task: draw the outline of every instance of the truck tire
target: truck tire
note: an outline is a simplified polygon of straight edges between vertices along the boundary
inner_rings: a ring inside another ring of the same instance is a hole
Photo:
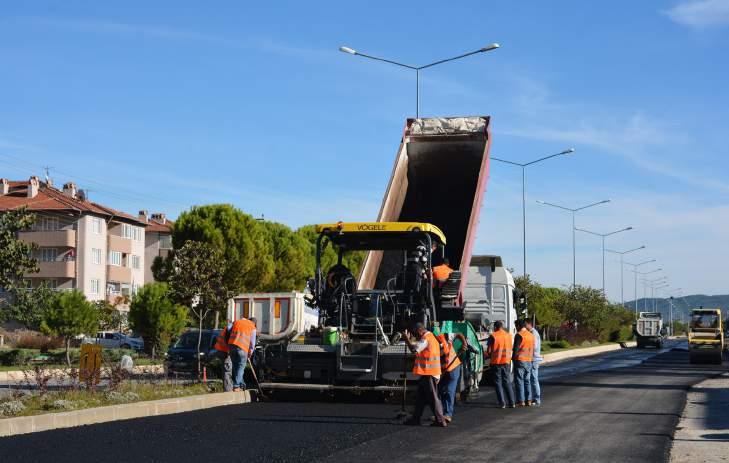
[[[636,343],[636,348],[639,349],[643,349],[644,347],[644,345],[641,340],[637,340]]]

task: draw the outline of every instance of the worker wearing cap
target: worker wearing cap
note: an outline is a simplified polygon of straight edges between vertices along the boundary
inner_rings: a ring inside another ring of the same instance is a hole
[[[442,376],[438,386],[439,394],[443,407],[444,418],[447,423],[451,422],[454,411],[455,397],[460,380],[462,369],[462,365],[459,355],[465,352],[468,344],[466,338],[460,333],[453,333],[452,338],[447,334],[440,334],[435,338],[438,340],[441,353],[441,372]],[[457,354],[453,344],[453,339],[459,339],[461,342],[461,348]]]
[[[217,335],[214,348],[223,359],[223,384],[225,393],[233,390],[232,373],[232,361],[229,352],[228,342],[230,335],[230,333],[233,323],[227,320],[226,327]]]
[[[515,383],[517,406],[531,406],[532,393],[531,384],[531,370],[533,358],[534,344],[534,337],[526,327],[525,321],[519,320],[517,324],[518,331],[515,337],[513,348],[513,357],[515,373]]]
[[[416,355],[412,372],[420,377],[417,392],[415,409],[413,415],[405,424],[412,425],[420,425],[422,414],[427,403],[432,410],[435,418],[433,426],[447,427],[444,417],[442,404],[438,394],[438,385],[441,375],[441,366],[440,349],[438,341],[432,333],[426,329],[422,323],[417,323],[414,331],[417,341],[414,345],[409,338],[410,333],[406,330],[402,334],[407,347]]]
[[[511,380],[510,366],[513,353],[513,341],[510,333],[503,329],[503,325],[502,321],[495,321],[493,325],[493,334],[488,338],[487,345],[487,354],[490,358],[489,369],[492,374],[495,387],[498,406],[503,409],[507,407],[511,408],[515,407],[514,393]]]
[[[233,391],[238,391],[245,389],[244,374],[246,364],[252,356],[254,352],[256,341],[256,318],[247,319],[241,318],[233,323],[230,331],[230,335],[228,339],[228,346],[232,363],[233,387]]]

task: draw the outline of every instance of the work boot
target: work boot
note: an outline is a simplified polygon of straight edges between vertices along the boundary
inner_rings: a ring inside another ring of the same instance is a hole
[[[448,425],[446,421],[445,420],[442,422],[435,422],[430,425],[432,427],[447,427]]]
[[[516,405],[516,407],[525,407],[525,403],[523,402],[517,402]]]

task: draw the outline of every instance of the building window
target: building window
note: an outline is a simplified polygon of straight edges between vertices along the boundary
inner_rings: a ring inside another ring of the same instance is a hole
[[[131,255],[131,267],[134,269],[140,269],[141,267],[141,261],[140,256],[135,255]]]
[[[129,224],[122,224],[122,237],[124,238],[131,239],[137,241],[143,241],[143,232],[141,227],[134,226]]]
[[[59,230],[60,226],[58,217],[46,216],[39,216],[36,221],[35,229],[39,231],[52,231]]]
[[[138,293],[140,286],[140,285],[135,283],[133,284],[132,285],[132,295],[136,295]]]
[[[162,249],[172,249],[172,244],[171,235],[160,235],[159,238],[159,248]]]
[[[108,259],[108,263],[109,265],[120,266],[122,265],[122,253],[119,251],[110,251],[109,254]]]
[[[41,248],[40,259],[43,262],[51,262],[56,261],[57,257],[58,250],[55,248]]]
[[[95,234],[101,234],[102,230],[101,219],[99,218],[94,217],[93,219],[92,217],[92,232]]]
[[[57,284],[57,280],[55,279],[48,279],[50,280],[46,280],[46,286],[51,289],[57,289],[58,285]]]
[[[92,263],[98,265],[102,264],[102,250],[97,248],[92,248]]]
[[[99,294],[100,290],[100,280],[98,279],[91,279],[90,282],[90,293],[93,294]]]

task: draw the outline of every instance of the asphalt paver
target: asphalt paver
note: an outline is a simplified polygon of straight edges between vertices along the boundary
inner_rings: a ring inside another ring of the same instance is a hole
[[[543,384],[544,405],[537,407],[501,410],[495,406],[493,392],[486,390],[478,400],[458,405],[452,426],[444,428],[414,427],[401,425],[395,417],[400,408],[396,404],[345,402],[265,402],[44,432],[0,439],[0,461],[97,462],[103,460],[138,462],[268,461],[279,462],[425,460],[429,461],[650,462],[666,461],[672,437],[685,402],[687,390],[691,385],[724,371],[726,367],[689,365],[687,351],[677,349],[656,354],[641,353],[645,361],[631,366],[605,370],[598,370],[594,364],[584,373],[547,379]],[[619,362],[636,355],[632,348],[621,356],[611,355],[605,360],[607,369],[611,358]]]

